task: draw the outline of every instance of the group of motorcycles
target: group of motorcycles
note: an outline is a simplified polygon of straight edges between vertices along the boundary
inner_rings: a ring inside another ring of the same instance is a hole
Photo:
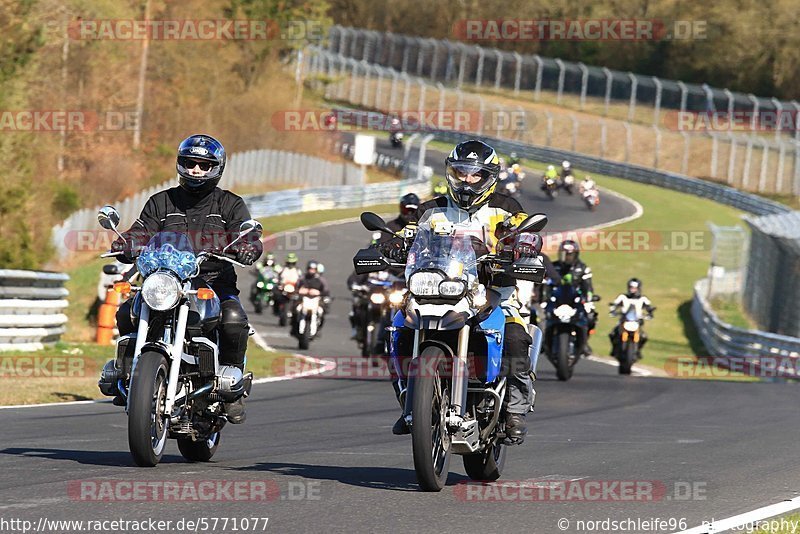
[[[273,314],[278,317],[278,322],[281,327],[289,325],[291,335],[297,339],[299,350],[307,350],[312,340],[316,338],[324,321],[325,310],[330,298],[322,295],[317,288],[298,287],[301,276],[296,268],[286,268],[280,271],[272,265],[257,266],[255,270],[256,279],[251,289],[250,300],[257,314],[262,314],[265,309],[271,309]]]
[[[562,381],[568,381],[572,376],[574,367],[582,357],[591,353],[588,343],[590,335],[594,333],[597,319],[594,303],[601,300],[600,295],[594,295],[589,299],[582,295],[577,287],[571,284],[552,285],[548,278],[538,292],[533,294],[528,308],[533,316],[532,321],[540,325],[544,332],[543,352],[556,369],[557,378]],[[619,374],[629,375],[634,363],[641,358],[642,332],[644,322],[653,318],[652,312],[655,308],[645,308],[642,296],[638,298],[624,298],[609,305],[609,316],[619,318],[618,323],[609,335],[612,343],[612,356],[619,361]]]
[[[541,189],[545,194],[549,200],[554,200],[562,190],[569,195],[575,195],[576,181],[568,161],[562,162],[562,164],[561,174],[557,173],[554,166],[550,165],[547,170],[542,176],[542,180]],[[600,203],[600,198],[599,191],[595,183],[590,177],[586,176],[583,181],[577,184],[577,188],[583,202],[590,211],[594,211]]]

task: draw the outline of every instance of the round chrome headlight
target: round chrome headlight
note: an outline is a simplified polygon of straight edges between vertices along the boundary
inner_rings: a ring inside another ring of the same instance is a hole
[[[152,309],[156,311],[163,311],[171,309],[177,304],[180,299],[181,288],[180,283],[176,277],[170,274],[163,272],[157,272],[152,274],[144,280],[141,291],[142,297],[147,305]]]
[[[408,287],[410,292],[416,296],[434,296],[439,294],[439,285],[444,279],[443,275],[435,272],[416,272],[409,279]]]
[[[383,293],[377,292],[370,294],[370,301],[375,304],[382,304],[386,301],[386,297]]]
[[[389,299],[390,303],[394,305],[398,305],[402,304],[404,298],[404,294],[403,291],[394,291],[390,294]]]

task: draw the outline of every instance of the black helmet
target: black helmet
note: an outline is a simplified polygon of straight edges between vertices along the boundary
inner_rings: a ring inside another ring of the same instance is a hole
[[[180,186],[188,192],[195,194],[207,194],[216,187],[222,176],[226,162],[226,155],[225,150],[221,143],[212,137],[204,134],[197,134],[187,138],[179,145],[176,165]],[[199,166],[200,171],[205,174],[193,174],[195,166]]]
[[[500,170],[499,159],[495,149],[479,140],[470,140],[457,144],[445,161],[449,193],[452,200],[463,209],[472,211],[476,210],[485,203],[494,190]],[[467,177],[472,177],[469,182]]]
[[[559,247],[559,261],[560,261],[569,265],[573,265],[578,260],[580,251],[578,243],[573,240],[564,240]]]
[[[315,260],[310,260],[307,264],[306,273],[306,277],[310,278],[318,276],[319,272],[319,263]]]
[[[642,284],[639,279],[634,277],[629,280],[627,284],[628,293],[627,294],[629,298],[641,297],[642,291]]]
[[[412,193],[408,193],[401,198],[399,203],[400,217],[405,220],[416,212],[419,207],[420,203],[420,199],[416,194]]]

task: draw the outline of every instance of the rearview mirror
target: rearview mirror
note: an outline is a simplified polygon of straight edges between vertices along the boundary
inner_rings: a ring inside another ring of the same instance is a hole
[[[378,231],[390,234],[395,235],[386,225],[385,221],[381,217],[374,213],[370,212],[365,212],[361,214],[360,219],[362,224],[367,230],[374,231]]]
[[[546,215],[542,213],[536,213],[525,219],[516,229],[517,232],[539,232],[545,227],[548,222],[548,219]]]
[[[601,300],[601,297],[598,295],[593,295],[591,300],[593,301],[591,302],[596,302]]]
[[[120,221],[120,216],[118,211],[112,206],[106,205],[99,210],[97,216],[99,224],[105,229],[115,231]]]
[[[103,273],[107,275],[116,275],[120,274],[120,270],[118,265],[116,264],[107,264],[103,266]]]
[[[260,238],[263,232],[263,228],[260,222],[254,219],[250,219],[245,221],[241,223],[240,228],[240,235],[244,236],[253,232],[257,232],[257,234]]]

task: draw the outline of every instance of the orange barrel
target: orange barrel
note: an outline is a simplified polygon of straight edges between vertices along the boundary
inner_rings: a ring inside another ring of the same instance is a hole
[[[105,303],[100,306],[98,313],[98,326],[96,336],[96,343],[106,345],[111,344],[114,336],[114,331],[116,324],[116,320],[115,316],[120,302],[120,294],[116,292],[112,288],[107,291],[106,299]]]

